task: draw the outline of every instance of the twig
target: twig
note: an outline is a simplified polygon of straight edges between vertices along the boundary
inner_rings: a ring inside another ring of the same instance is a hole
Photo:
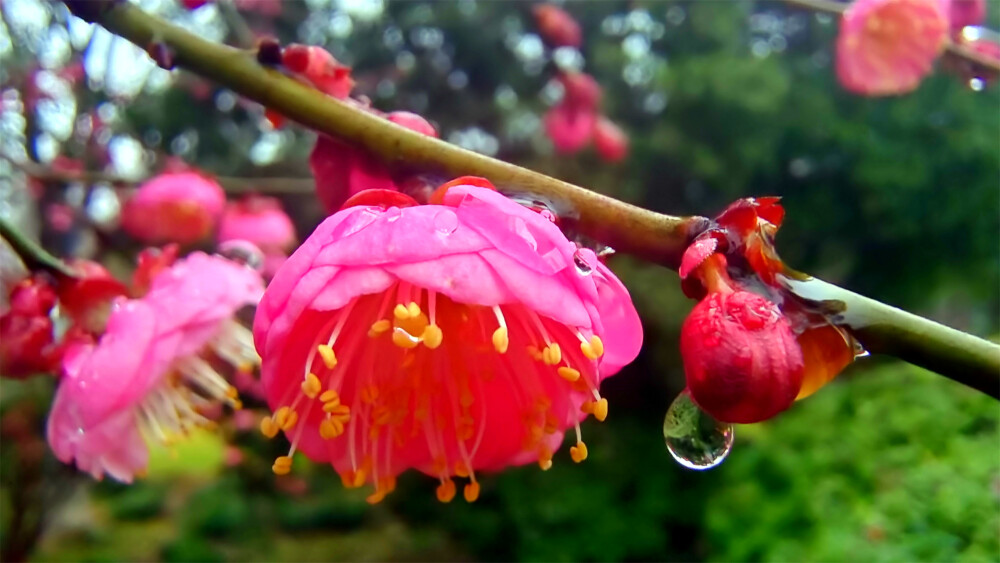
[[[995,73],[1000,73],[1000,61],[986,56],[948,38],[945,45],[945,53],[952,57],[964,60],[977,66]],[[832,0],[784,0],[787,4],[815,11],[841,16],[849,4]]]
[[[242,177],[216,176],[215,179],[227,193],[237,194],[250,193],[273,194],[295,194],[310,195],[315,193],[315,183],[312,178],[298,177]],[[2,157],[13,166],[29,176],[43,181],[97,183],[102,182],[114,185],[132,185],[145,181],[125,178],[114,174],[96,171],[82,171],[56,170],[42,166],[32,162],[15,162]]]
[[[95,11],[92,4],[82,0],[68,3],[75,13],[143,46],[154,36],[168,44],[177,53],[177,64],[259,102],[308,127],[365,149],[393,164],[457,175],[482,175],[505,189],[527,191],[571,206],[579,215],[572,227],[619,250],[675,269],[691,238],[705,228],[708,219],[697,217],[678,217],[654,213],[526,169],[481,155],[409,130],[324,95],[280,73],[259,66],[253,54],[203,40],[170,23],[145,13],[132,3],[118,2]],[[995,396],[1000,385],[1000,346],[888,306],[826,283],[813,298],[846,302],[853,316],[870,321],[851,325],[856,338],[871,352],[893,355]]]
[[[0,236],[6,240],[18,255],[30,269],[41,269],[69,277],[76,277],[76,274],[63,261],[49,253],[21,232],[8,220],[0,215]]]

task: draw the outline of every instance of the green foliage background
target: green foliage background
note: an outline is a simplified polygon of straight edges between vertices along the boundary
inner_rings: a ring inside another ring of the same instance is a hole
[[[576,466],[562,450],[549,473],[527,466],[485,478],[478,503],[437,504],[431,479],[407,474],[384,504],[369,508],[362,493],[343,490],[333,471],[298,459],[292,478],[275,479],[268,468],[285,444],[265,442],[252,432],[225,431],[245,458],[236,468],[223,467],[218,438],[202,437],[159,461],[149,479],[131,487],[92,483],[48,459],[60,485],[38,495],[47,511],[47,527],[31,557],[37,560],[540,560],[763,560],[994,561],[1000,559],[1000,459],[997,402],[978,393],[903,364],[866,358],[821,392],[768,423],[738,428],[735,450],[722,466],[705,474],[685,471],[670,459],[660,434],[663,413],[684,382],[676,344],[679,326],[691,305],[679,292],[675,274],[619,256],[611,264],[630,289],[644,321],[646,345],[640,359],[605,384],[612,412],[606,424],[586,423],[590,459]],[[502,43],[510,29],[532,30],[527,3],[389,3],[381,19],[357,21],[350,36],[328,40],[327,47],[355,67],[360,87],[381,109],[415,109],[437,123],[445,133],[473,125],[500,135],[502,157],[666,213],[713,214],[739,196],[781,194],[789,212],[778,242],[783,256],[795,267],[982,335],[996,334],[1000,304],[1000,189],[1000,98],[997,87],[972,93],[961,78],[940,71],[911,95],[874,101],[840,91],[830,68],[835,24],[770,2],[604,2],[570,3],[585,28],[587,68],[605,87],[604,110],[629,131],[632,155],[622,166],[601,165],[590,152],[570,159],[538,151],[539,142],[504,135],[516,117],[545,111],[538,95],[549,73],[529,74]],[[132,131],[160,130],[165,142],[193,126],[203,138],[192,160],[216,173],[252,175],[304,170],[310,136],[298,133],[281,161],[257,171],[245,158],[252,136],[244,131],[236,141],[217,136],[222,120],[247,121],[242,109],[226,116],[179,88],[158,96],[145,96],[124,108]],[[468,85],[460,90],[447,89],[429,51],[413,48],[416,70],[398,79],[392,95],[379,95],[376,87],[397,55],[378,38],[393,25],[407,38],[420,26],[441,29],[453,64],[467,73]],[[651,43],[651,82],[637,89],[624,83],[622,37],[605,33],[607,17],[644,11],[667,31]],[[788,35],[786,51],[756,58],[750,22],[758,15],[801,16],[802,31]],[[2,450],[4,530],[8,530],[22,452],[5,444]],[[49,390],[37,382],[4,388],[3,409],[32,396],[42,413]],[[303,235],[321,218],[311,199],[286,199]],[[291,3],[273,29],[288,42],[310,8]],[[668,102],[659,114],[644,113],[641,97],[652,91],[664,93]],[[493,99],[502,85],[519,95],[516,106],[500,107]],[[683,21],[671,24],[667,14],[678,7]]]

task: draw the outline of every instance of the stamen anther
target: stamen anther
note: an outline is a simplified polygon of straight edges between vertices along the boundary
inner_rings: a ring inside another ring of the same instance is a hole
[[[292,458],[289,456],[281,456],[276,458],[272,466],[273,473],[277,475],[285,475],[290,472],[292,464]]]
[[[317,350],[321,357],[325,365],[329,369],[334,369],[337,364],[337,357],[332,347],[326,344],[321,344],[317,346]]]
[[[424,345],[429,349],[436,349],[441,345],[443,338],[443,333],[440,327],[434,324],[430,324],[425,328],[421,338]]]
[[[391,322],[386,319],[380,319],[372,324],[368,332],[368,337],[374,338],[379,336],[387,331],[391,328]]]
[[[509,344],[508,331],[506,327],[500,327],[494,331],[492,338],[492,342],[495,349],[498,353],[503,354],[507,351]]]
[[[311,399],[315,399],[322,389],[321,383],[318,377],[312,373],[308,373],[301,386],[302,391],[304,395]]]
[[[471,503],[477,500],[480,493],[480,486],[478,482],[467,483],[464,489],[464,497],[467,502]]]
[[[449,503],[454,497],[456,493],[456,487],[454,482],[450,479],[446,479],[436,488],[436,494],[439,501],[443,503]]]
[[[588,359],[595,360],[601,357],[604,352],[604,346],[602,340],[597,336],[595,335],[590,338],[589,342],[581,342],[581,351]]]
[[[576,445],[571,447],[570,450],[571,457],[575,463],[581,463],[582,461],[586,460],[588,456],[588,452],[586,444],[580,440]]]
[[[581,375],[579,371],[573,368],[566,366],[562,366],[557,369],[558,375],[567,381],[574,382],[580,379]]]
[[[561,349],[558,343],[554,342],[544,348],[542,352],[542,359],[545,364],[550,365],[555,365],[559,364],[562,358]]]
[[[271,416],[268,416],[261,419],[260,426],[260,430],[263,435],[268,438],[274,438],[277,434],[280,428],[279,427]]]

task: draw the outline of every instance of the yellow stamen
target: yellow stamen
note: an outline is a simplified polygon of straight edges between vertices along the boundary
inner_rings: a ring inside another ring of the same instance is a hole
[[[494,348],[498,353],[503,354],[507,351],[509,344],[508,331],[506,327],[499,327],[494,332],[492,336],[492,341]]]
[[[302,391],[308,398],[313,399],[317,397],[322,389],[321,383],[318,377],[312,373],[308,373],[301,386]]]
[[[558,375],[567,381],[572,382],[579,380],[581,375],[579,371],[573,368],[566,366],[562,366],[557,369]]]
[[[408,349],[416,348],[420,341],[413,338],[404,330],[398,329],[393,332],[392,338],[393,344],[401,348]]]
[[[277,475],[285,475],[289,473],[291,469],[292,459],[290,456],[281,456],[276,458],[272,466],[273,473]]]
[[[587,449],[586,444],[581,441],[574,446],[570,447],[570,452],[572,460],[576,463],[580,463],[587,459],[588,453]]]
[[[226,388],[225,394],[227,398],[234,399],[238,399],[238,390],[233,386],[231,385]]]
[[[339,403],[339,396],[336,390],[330,389],[325,391],[319,396],[319,400],[325,403],[334,402]]]
[[[382,319],[373,323],[369,329],[368,336],[374,338],[381,335],[387,331],[391,328],[391,322],[386,319]]]
[[[424,345],[429,349],[436,349],[441,345],[443,338],[443,332],[437,325],[431,324],[426,327],[421,338]]]
[[[436,494],[439,501],[443,503],[449,503],[454,497],[456,493],[456,487],[454,482],[450,479],[446,479],[437,487]]]
[[[602,398],[597,401],[593,409],[593,414],[596,419],[601,422],[605,421],[607,417],[609,408],[608,402],[606,398]]]
[[[339,401],[325,403],[323,406],[323,411],[336,417],[349,416],[351,408],[346,405],[340,404]]]
[[[337,364],[337,359],[334,350],[329,345],[323,344],[317,345],[317,350],[327,368],[332,370]]]
[[[588,359],[595,360],[601,357],[604,353],[604,346],[602,340],[597,336],[595,335],[590,338],[589,342],[581,342],[581,351]]]
[[[404,320],[409,318],[409,312],[406,306],[402,304],[397,304],[393,311],[395,317],[400,320]]]
[[[407,307],[407,311],[410,318],[415,318],[421,315],[421,309],[418,304],[414,302],[410,302]]]
[[[284,406],[278,409],[274,414],[274,420],[279,428],[283,428],[287,423],[292,411],[290,407]]]
[[[333,439],[343,434],[344,430],[344,426],[342,422],[334,417],[330,419],[325,419],[320,423],[319,430],[321,438],[328,440]]]
[[[260,430],[263,435],[268,438],[274,438],[277,434],[279,430],[278,426],[270,416],[261,419],[260,426]]]
[[[473,482],[468,484],[464,488],[464,497],[467,502],[471,503],[477,500],[480,493],[480,486],[478,482]]]
[[[289,410],[289,414],[284,422],[281,426],[281,430],[287,431],[291,430],[295,425],[300,417],[297,412],[293,410]]]
[[[542,359],[545,364],[550,365],[555,365],[559,364],[562,358],[561,349],[558,343],[553,343],[542,350]]]
[[[454,474],[459,477],[465,478],[469,476],[469,471],[467,465],[462,461],[456,461],[454,469]]]

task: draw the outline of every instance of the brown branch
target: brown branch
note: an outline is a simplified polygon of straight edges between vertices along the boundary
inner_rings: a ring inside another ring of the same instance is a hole
[[[582,233],[622,251],[675,269],[691,238],[704,229],[709,220],[699,217],[678,217],[654,213],[514,165],[484,156],[409,130],[320,93],[280,73],[260,66],[252,53],[209,42],[125,2],[75,0],[68,3],[74,14],[97,23],[139,45],[147,45],[153,37],[169,45],[177,57],[177,64],[221,84],[308,127],[367,150],[391,164],[441,172],[454,176],[475,175],[486,177],[505,190],[532,193],[569,206],[578,216],[573,226]],[[844,302],[854,318],[865,322],[843,321],[870,352],[890,354],[996,396],[1000,385],[1000,346],[816,280],[803,299]],[[820,0],[793,0],[800,5]]]
[[[299,177],[243,177],[215,176],[215,178],[227,193],[236,194],[250,193],[311,195],[315,193],[315,184],[313,178]],[[56,170],[31,162],[19,162],[9,161],[13,166],[32,178],[63,183],[80,182],[88,184],[99,183],[108,183],[114,185],[132,185],[140,183],[146,179],[135,180],[126,178],[110,173],[95,171],[78,171]]]

